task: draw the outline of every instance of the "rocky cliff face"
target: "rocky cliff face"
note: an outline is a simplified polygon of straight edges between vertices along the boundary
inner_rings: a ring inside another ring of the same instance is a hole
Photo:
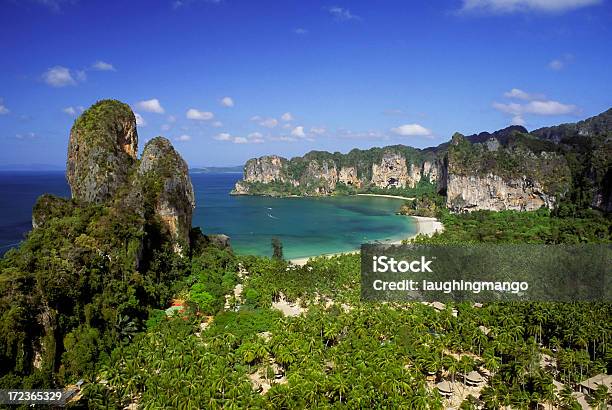
[[[536,210],[543,206],[551,209],[555,203],[555,197],[547,193],[540,184],[525,177],[521,177],[514,179],[505,179],[497,175],[489,174],[481,176],[475,175],[459,175],[451,174],[448,179],[447,200],[447,206],[450,210],[458,212],[478,210],[512,210],[525,211]]]
[[[333,154],[318,152],[312,152],[303,157],[294,158],[290,160],[276,156],[267,156],[247,161],[244,170],[244,178],[236,183],[233,194],[256,194],[277,195],[289,194],[312,195],[331,195],[338,189],[338,184],[352,189],[361,190],[369,187],[380,188],[414,188],[423,178],[435,185],[441,170],[434,161],[426,161],[418,155],[412,156],[405,153],[406,148],[398,146],[366,151],[353,150],[350,154]],[[266,190],[262,192],[262,186],[266,186]],[[409,154],[417,151],[410,149]]]
[[[244,179],[238,182],[233,193],[239,194],[288,195],[329,195],[338,192],[367,192],[372,189],[413,189],[423,181],[434,185],[438,193],[446,195],[446,206],[457,213],[481,209],[496,210],[532,210],[542,207],[553,208],[563,198],[572,201],[574,196],[588,199],[590,206],[612,212],[612,109],[597,116],[577,123],[539,129],[530,133],[522,126],[513,126],[491,133],[485,132],[466,137],[456,133],[450,141],[437,147],[420,150],[400,145],[366,150],[354,150],[347,154],[315,152],[289,160],[275,156],[249,160],[245,167]],[[587,195],[574,192],[587,189]]]
[[[286,164],[287,160],[278,156],[273,155],[249,160],[245,165],[244,176],[245,181],[250,182],[259,182],[263,183],[280,182],[285,182],[286,178]]]
[[[318,195],[329,195],[335,190],[339,177],[338,171],[335,164],[331,161],[324,160],[320,161],[314,160],[309,162],[303,175],[300,180],[298,185],[305,187],[309,192],[313,192]]]
[[[194,196],[187,165],[168,140],[161,137],[154,138],[146,145],[140,163],[137,158],[138,144],[135,116],[128,105],[114,100],[104,100],[95,104],[87,110],[75,121],[70,134],[67,165],[67,177],[75,203],[94,203],[123,208],[123,212],[132,212],[144,219],[143,224],[152,223],[156,218],[164,229],[162,235],[171,241],[176,252],[182,252],[189,244],[189,233],[194,205]],[[35,210],[33,220],[35,227],[45,221],[45,213]],[[43,197],[40,208],[45,204],[66,207],[63,203]]]
[[[148,202],[152,204],[155,214],[170,237],[176,252],[181,253],[189,246],[189,233],[191,226],[193,210],[195,206],[195,201],[192,184],[189,176],[187,164],[171,145],[170,141],[162,137],[156,137],[147,143],[144,149],[138,170],[138,181],[143,190],[143,195]]]
[[[172,268],[189,262],[179,260],[190,252],[190,235],[201,244],[198,255],[205,251],[204,241],[229,244],[228,238],[206,238],[201,232],[190,229],[194,198],[186,163],[165,138],[155,138],[146,145],[141,160],[137,160],[137,135],[134,115],[128,105],[107,99],[97,103],[76,120],[70,134],[67,175],[73,198],[67,199],[43,194],[35,204],[32,216],[33,229],[19,249],[8,254],[0,267],[2,298],[0,317],[10,325],[11,332],[0,331],[0,356],[0,376],[15,374],[27,381],[33,373],[36,380],[54,381],[77,377],[75,365],[86,354],[85,362],[96,360],[101,346],[95,341],[105,339],[104,348],[113,348],[108,340],[125,340],[138,330],[149,309],[163,307],[172,293],[172,283],[179,279],[185,270]]]
[[[532,142],[529,137],[517,134],[517,143],[503,147],[499,142],[488,139],[482,143],[473,144],[460,134],[455,134],[447,153],[447,165],[446,188],[447,207],[453,211],[460,212],[484,209],[489,210],[516,210],[525,211],[538,209],[542,206],[553,209],[557,197],[563,197],[569,190],[571,182],[570,170],[564,158],[553,152],[544,151],[536,153],[527,148],[526,144]]]
[[[358,177],[356,168],[350,166],[348,167],[341,167],[339,175],[338,182],[342,183],[348,186],[359,188],[362,186],[362,181]]]
[[[372,168],[372,177],[371,181],[374,186],[381,188],[388,188],[392,187],[399,188],[405,188],[408,184],[409,175],[406,160],[404,157],[395,152],[389,151],[384,153],[380,164],[373,163]]]
[[[111,199],[119,189],[128,183],[129,175],[136,161],[138,139],[135,116],[128,105],[114,100],[104,100],[95,104],[84,112],[75,122],[70,133],[66,174],[74,199],[87,203],[102,203]]]
[[[571,200],[580,201],[590,196],[590,205],[595,208],[612,213],[612,108],[608,110],[596,116],[575,123],[571,123],[537,129],[531,133],[544,141],[553,141],[564,152],[571,154],[573,166],[572,173],[573,178],[584,192]]]
[[[273,155],[271,156],[265,156],[258,158],[251,159],[245,164],[244,171],[244,179],[236,183],[233,194],[240,195],[246,195],[251,193],[251,184],[256,183],[268,184],[275,183],[285,183],[288,179],[286,169],[287,159]]]

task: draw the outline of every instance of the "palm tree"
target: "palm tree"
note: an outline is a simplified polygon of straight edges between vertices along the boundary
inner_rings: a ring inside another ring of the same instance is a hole
[[[542,400],[548,403],[551,409],[556,398],[555,391],[555,387],[551,376],[540,372],[536,377],[534,385],[538,392]]]
[[[466,399],[464,399],[460,406],[460,410],[475,410],[477,409],[478,401],[474,396],[470,394]]]
[[[496,373],[499,369],[501,366],[501,358],[497,357],[492,350],[488,350],[486,351],[485,351],[483,359],[484,359],[484,366],[491,372],[491,376],[494,377]]]
[[[451,379],[454,384],[455,381],[455,376],[457,372],[459,369],[459,362],[453,357],[449,355],[445,355],[442,360],[442,364],[446,369],[451,377]]]
[[[563,408],[568,409],[581,408],[577,401],[577,399],[573,396],[573,392],[572,388],[568,385],[564,385],[563,389],[559,393],[560,403]]]
[[[607,406],[607,402],[611,399],[607,386],[601,383],[593,393],[590,403],[594,408],[598,409],[605,410]]]
[[[421,386],[414,394],[410,399],[410,408],[417,410],[425,410],[429,408],[429,396],[426,390]]]
[[[501,407],[501,403],[500,398],[497,391],[494,387],[490,386],[486,386],[481,392],[481,397],[487,409],[498,409]]]
[[[459,365],[458,363],[459,368],[463,374],[463,383],[465,384],[466,377],[468,373],[474,369],[475,364],[474,359],[469,356],[465,355],[463,355],[459,361]]]

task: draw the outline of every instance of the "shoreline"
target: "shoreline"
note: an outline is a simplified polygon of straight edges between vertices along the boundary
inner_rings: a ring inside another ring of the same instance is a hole
[[[421,234],[428,236],[432,236],[435,232],[442,232],[444,228],[443,224],[436,218],[432,217],[410,216],[409,217],[414,219],[416,223],[416,232],[409,236],[400,240],[381,241],[382,244],[386,244],[395,245],[400,244],[404,240],[412,239]],[[290,259],[288,261],[297,266],[303,266],[307,263],[309,259],[320,257],[330,257],[351,254],[356,254],[360,252],[359,248],[354,250],[341,252],[330,253],[298,258]],[[371,194],[363,194],[367,196]],[[370,195],[376,195],[375,193]]]
[[[378,197],[391,198],[396,199],[409,200],[411,201],[415,199],[414,197],[408,197],[393,195],[381,194],[363,193],[359,193],[355,195],[358,196],[363,196]]]

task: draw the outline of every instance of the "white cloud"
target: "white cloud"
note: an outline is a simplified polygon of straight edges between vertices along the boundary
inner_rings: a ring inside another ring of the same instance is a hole
[[[230,134],[228,133],[220,133],[214,137],[215,140],[224,141],[230,141],[232,138]]]
[[[550,62],[549,61],[548,67],[553,70],[558,71],[564,68],[565,64],[564,62],[558,59],[555,59]]]
[[[188,119],[204,121],[210,120],[214,118],[214,114],[212,112],[200,111],[194,108],[190,108],[186,113],[186,116]]]
[[[236,144],[259,143],[263,143],[264,141],[262,133],[255,132],[250,134],[246,137],[237,136],[235,137],[228,133],[221,133],[216,135],[213,139],[220,141],[228,141],[232,142]]]
[[[211,125],[216,128],[219,128],[223,126],[223,123],[220,121],[214,121]]]
[[[308,34],[308,30],[303,28],[297,28],[293,30],[294,33],[300,35],[304,35]]]
[[[27,132],[29,133],[21,134],[17,134],[16,133],[15,138],[21,140],[30,139],[34,139],[38,137],[38,136],[36,133],[32,132]]]
[[[247,137],[250,143],[263,143],[264,141],[263,136],[261,133],[257,132],[252,132],[254,133],[250,133]]]
[[[162,124],[161,126],[161,130],[164,131],[169,131],[171,129],[171,125],[169,124]]]
[[[504,97],[509,98],[513,98],[525,100],[531,100],[532,96],[528,93],[522,90],[517,88],[514,88],[509,91],[504,93]]]
[[[170,123],[172,123],[176,122],[176,117],[174,115],[170,115],[167,117],[167,121]]]
[[[568,104],[564,104],[556,101],[550,100],[546,101],[532,101],[528,103],[525,107],[525,112],[538,115],[562,115],[576,113],[578,108],[574,105]]]
[[[398,135],[403,136],[426,136],[428,137],[432,135],[432,131],[428,129],[419,124],[413,123],[415,124],[407,124],[391,129],[392,132]]]
[[[339,129],[336,134],[336,136],[341,138],[358,139],[388,139],[388,135],[379,131],[375,130],[361,131],[354,131],[346,129]]]
[[[3,100],[4,99],[0,98],[0,115],[4,115],[9,113],[10,111],[4,104]]]
[[[265,119],[258,123],[262,126],[269,128],[273,128],[277,126],[278,125],[278,121],[276,119],[272,118],[267,118],[269,119]]]
[[[361,17],[353,14],[349,11],[351,10],[336,6],[332,7],[327,8],[327,11],[338,21],[340,21],[361,20]]]
[[[291,131],[291,135],[295,137],[304,138],[306,135],[304,131],[304,127],[302,126],[297,126]]]
[[[232,98],[227,96],[225,97],[224,97],[220,100],[220,104],[225,107],[232,107],[234,106],[234,102]]]
[[[182,8],[180,7],[185,7],[193,3],[197,2],[197,0],[174,0],[172,4],[172,8],[175,9]],[[201,2],[212,4],[219,4],[223,1],[221,0],[201,0]]]
[[[497,110],[504,113],[508,114],[517,115],[521,114],[523,111],[523,107],[521,104],[517,103],[503,103],[493,102],[493,107]]]
[[[285,112],[281,117],[282,120],[286,122],[294,120],[294,119],[293,115],[289,112]]]
[[[154,98],[155,99],[145,100],[141,101],[136,104],[137,107],[142,110],[147,112],[151,112],[155,113],[162,114],[166,111],[164,109],[161,105],[158,99]]]
[[[78,106],[74,107],[72,106],[68,106],[70,107],[63,108],[62,111],[63,112],[71,116],[75,116],[79,113],[81,113],[86,109],[82,106]]]
[[[65,108],[63,108],[62,111],[67,114],[71,116],[76,116],[77,114],[77,112],[75,108],[71,106]]]
[[[96,61],[92,66],[93,71],[94,70],[101,71],[116,71],[116,70],[112,64],[99,60],[100,61]]]
[[[274,140],[286,142],[293,142],[297,141],[297,139],[293,137],[285,136],[279,136],[281,137],[274,138]]]
[[[43,75],[43,80],[49,85],[55,87],[62,87],[70,85],[76,85],[77,83],[71,72],[68,68],[61,66],[55,66],[48,69]]]
[[[187,142],[191,140],[191,136],[187,135],[186,133],[175,138],[175,141],[182,142]]]
[[[574,59],[573,55],[568,53],[564,55],[560,58],[554,59],[548,63],[548,68],[555,71],[559,71],[565,68],[568,64],[572,63]]]
[[[273,128],[277,126],[279,122],[278,121],[277,119],[273,118],[264,118],[258,115],[257,115],[250,117],[250,120],[257,123],[261,126],[269,128]]]
[[[599,0],[464,0],[460,11],[467,12],[482,12],[496,14],[536,11],[536,12],[559,13],[588,6],[599,4],[603,1]]]
[[[524,114],[530,114],[544,116],[565,115],[578,113],[578,109],[575,105],[565,104],[552,100],[535,100],[524,104],[514,103],[502,103],[494,102],[493,107],[499,111],[508,114],[513,115],[514,117],[523,115]]]
[[[328,131],[323,127],[311,127],[310,132],[317,135],[321,135],[326,133]]]
[[[134,113],[136,119],[136,123],[137,125],[142,127],[146,126],[146,122],[142,116],[139,113],[135,112]]]
[[[577,106],[570,104],[566,104],[553,100],[547,99],[543,94],[532,94],[516,88],[514,88],[510,91],[503,94],[505,98],[522,100],[522,102],[509,102],[507,103],[493,102],[492,106],[498,111],[511,116],[511,125],[517,125],[526,126],[525,115],[548,116],[577,114],[579,110]]]
[[[290,123],[286,123],[282,125],[282,128],[285,129],[292,129],[293,127],[294,126]]]

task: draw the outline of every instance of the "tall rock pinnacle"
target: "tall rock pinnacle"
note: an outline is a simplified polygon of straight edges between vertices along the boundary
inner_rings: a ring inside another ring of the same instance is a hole
[[[138,139],[135,116],[128,105],[115,100],[103,100],[98,102],[85,111],[75,122],[70,133],[66,174],[73,198],[86,203],[103,203],[109,200],[116,194],[117,190],[128,183],[129,174],[136,161]]]

